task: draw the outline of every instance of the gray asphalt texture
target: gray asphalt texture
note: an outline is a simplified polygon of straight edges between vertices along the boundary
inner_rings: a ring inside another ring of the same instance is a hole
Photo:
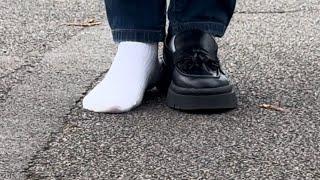
[[[114,115],[93,113],[81,109],[81,99],[103,76],[109,67],[116,48],[111,41],[109,28],[103,25],[89,28],[64,27],[61,23],[72,21],[76,18],[82,20],[88,17],[95,17],[101,21],[105,20],[102,2],[80,1],[59,0],[42,2],[0,1],[0,23],[1,61],[0,68],[0,109],[0,178],[5,179],[206,179],[320,179],[320,173],[320,87],[320,18],[318,14],[320,3],[316,0],[304,1],[300,0],[268,1],[240,1],[225,37],[219,40],[220,50],[219,55],[225,69],[236,86],[236,90],[239,97],[239,109],[222,113],[212,112],[201,112],[195,113],[175,111],[165,106],[165,97],[155,90],[147,92],[142,106],[129,113]],[[279,104],[288,112],[281,112],[259,108],[260,104]]]
[[[70,51],[65,56],[78,58],[77,63],[71,61],[67,62],[65,57],[61,57],[64,51],[54,51],[64,44],[71,41],[77,34],[87,29],[79,27],[69,27],[62,24],[77,21],[84,21],[88,18],[94,18],[104,23],[105,19],[104,7],[101,1],[92,2],[88,0],[70,1],[51,0],[41,1],[4,0],[0,2],[0,123],[0,179],[24,179],[24,174],[22,172],[27,163],[33,155],[46,144],[52,132],[57,132],[62,127],[63,121],[61,117],[68,112],[81,93],[76,87],[83,87],[87,86],[85,83],[73,81],[73,76],[84,74],[88,77],[93,76],[89,79],[83,78],[83,82],[87,82],[94,81],[94,75],[80,70],[80,68],[88,71],[90,68],[82,66],[85,61],[85,50],[81,49],[81,44],[74,45],[76,50]],[[89,41],[106,40],[99,42],[106,46],[107,40],[106,36],[101,37],[98,34],[87,37]],[[91,69],[102,70],[98,68],[92,68],[96,65],[91,62]],[[61,90],[59,90],[70,86],[70,91]],[[107,59],[99,55],[99,60],[102,58]],[[65,70],[60,71],[58,67]]]

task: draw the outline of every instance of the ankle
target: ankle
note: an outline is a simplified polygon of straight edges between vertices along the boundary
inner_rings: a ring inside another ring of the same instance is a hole
[[[158,43],[145,43],[141,42],[129,41],[123,41],[118,44],[118,50],[120,49],[122,49],[120,50],[125,49],[129,47],[132,47],[136,49],[154,49],[154,50],[158,49]]]

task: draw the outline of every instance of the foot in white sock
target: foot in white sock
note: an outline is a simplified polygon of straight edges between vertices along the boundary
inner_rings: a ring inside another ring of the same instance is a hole
[[[112,64],[110,69],[104,78],[83,100],[83,108],[91,111],[98,112],[117,113],[126,112],[141,104],[145,91],[150,84],[155,83],[156,77],[159,76],[160,70],[160,65],[158,59],[158,44],[156,43],[152,44],[136,42],[121,42],[118,46],[118,51]]]

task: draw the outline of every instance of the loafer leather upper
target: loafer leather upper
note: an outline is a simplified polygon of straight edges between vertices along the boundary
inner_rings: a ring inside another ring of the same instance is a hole
[[[171,67],[172,71],[172,82],[177,90],[203,89],[206,91],[214,93],[216,88],[217,93],[221,91],[227,92],[232,91],[232,87],[228,79],[225,74],[221,69],[219,60],[217,54],[218,50],[218,46],[215,40],[207,33],[201,31],[195,30],[191,30],[180,33],[176,35],[174,40],[175,52],[169,50],[165,50],[166,55],[164,56],[172,58],[168,58],[173,62],[165,62]],[[166,44],[164,48],[168,48],[168,44]]]

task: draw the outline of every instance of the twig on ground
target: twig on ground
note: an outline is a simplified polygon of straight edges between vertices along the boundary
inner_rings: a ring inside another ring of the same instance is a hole
[[[286,109],[281,107],[269,104],[263,104],[258,106],[261,108],[271,110],[283,112],[287,112],[290,111]]]
[[[90,19],[88,20],[87,20],[83,22],[66,23],[63,25],[72,26],[76,26],[87,27],[96,26],[101,24],[101,22],[98,22],[94,19]]]

